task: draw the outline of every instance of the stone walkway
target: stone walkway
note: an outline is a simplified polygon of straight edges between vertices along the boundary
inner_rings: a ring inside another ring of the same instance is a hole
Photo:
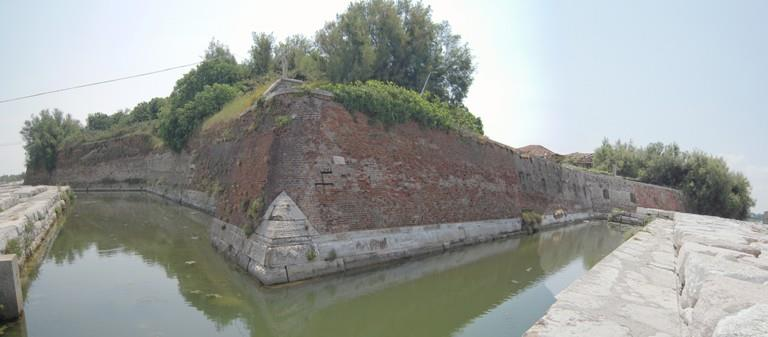
[[[756,223],[682,213],[673,213],[674,220],[658,219],[648,225],[557,296],[557,300],[545,315],[525,335],[530,337],[551,336],[718,336],[768,336],[768,239],[768,226]]]
[[[5,254],[14,253],[19,255],[19,260],[23,262],[27,255],[31,254],[41,242],[51,225],[55,222],[65,206],[68,199],[69,187],[45,186],[29,186],[17,184],[5,184],[0,186],[0,252]]]

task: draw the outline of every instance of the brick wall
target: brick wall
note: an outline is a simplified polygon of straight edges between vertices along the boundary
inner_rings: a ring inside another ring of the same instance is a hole
[[[156,190],[169,189],[215,198],[214,212],[221,220],[240,225],[257,223],[246,214],[253,201],[261,198],[265,208],[283,190],[295,201],[316,229],[322,233],[334,233],[355,230],[518,217],[523,209],[532,209],[547,215],[561,209],[570,213],[595,211],[606,212],[616,208],[632,209],[637,206],[675,210],[684,210],[680,191],[567,168],[543,159],[522,157],[507,147],[486,139],[433,129],[426,129],[412,123],[387,128],[369,121],[364,114],[347,112],[342,106],[325,98],[291,94],[277,96],[258,113],[245,114],[233,123],[202,132],[193,137],[187,149],[180,154],[153,147],[149,135],[139,135],[97,143],[85,144],[62,152],[52,177],[43,174],[31,175],[53,183],[67,183],[74,187],[135,184],[152,187]],[[291,122],[282,126],[275,124],[274,117],[279,115],[291,116]]]
[[[562,208],[569,212],[610,211],[614,208],[633,209],[637,206],[682,210],[682,197],[678,191],[630,181],[621,178],[569,169],[547,160],[520,157],[509,148],[491,141],[439,130],[425,129],[413,123],[386,128],[369,122],[364,114],[351,114],[338,104],[318,98],[283,96],[273,102],[279,113],[294,114],[296,120],[276,136],[268,185],[270,199],[285,190],[306,214],[312,224],[322,232],[329,232],[518,217],[523,209],[532,209],[546,214]]]

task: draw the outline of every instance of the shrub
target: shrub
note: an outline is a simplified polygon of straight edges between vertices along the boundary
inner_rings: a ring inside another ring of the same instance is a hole
[[[158,132],[160,136],[171,149],[178,152],[185,146],[188,138],[202,122],[207,117],[218,111],[228,102],[240,94],[240,90],[234,86],[216,83],[212,85],[206,85],[203,90],[197,93],[192,100],[180,107],[175,109],[168,108],[161,111],[158,126]]]
[[[310,248],[306,253],[306,257],[308,261],[313,261],[317,256],[317,252],[312,248]]]
[[[531,210],[523,210],[521,214],[521,219],[522,229],[529,234],[532,234],[538,232],[540,223],[542,222],[542,216],[541,214]]]
[[[540,213],[530,210],[523,210],[521,216],[521,220],[523,225],[526,226],[536,226],[541,224],[542,220],[542,216]]]
[[[247,216],[252,220],[257,220],[262,208],[263,208],[263,199],[262,197],[258,197],[251,202],[246,213]]]
[[[334,94],[334,99],[346,107],[350,112],[357,111],[365,113],[371,118],[386,125],[403,123],[413,120],[426,127],[448,130],[464,130],[479,134],[483,133],[482,121],[470,113],[463,105],[451,105],[429,96],[423,96],[414,91],[389,83],[372,80],[365,82],[357,82],[350,84],[320,84],[319,88],[330,91]]]

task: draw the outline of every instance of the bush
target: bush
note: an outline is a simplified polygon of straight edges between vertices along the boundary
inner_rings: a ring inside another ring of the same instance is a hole
[[[346,107],[350,112],[355,111],[363,112],[375,120],[387,125],[403,123],[413,120],[426,127],[450,130],[464,130],[482,134],[483,130],[481,120],[473,115],[463,106],[456,106],[441,102],[434,98],[425,97],[414,91],[403,88],[391,83],[386,83],[372,80],[364,83],[358,82],[351,84],[323,84],[318,87],[334,93],[334,99]]]
[[[161,111],[158,126],[158,132],[160,136],[171,149],[178,152],[185,146],[188,138],[202,122],[205,118],[217,112],[228,102],[240,94],[240,90],[234,86],[216,83],[212,85],[206,85],[203,90],[196,94],[193,99],[182,106],[174,109],[165,109]]]
[[[540,213],[530,210],[522,210],[521,217],[521,221],[522,227],[527,233],[532,234],[538,231],[538,227],[542,222],[542,216]]]
[[[541,224],[542,220],[542,216],[541,214],[531,210],[523,210],[521,216],[521,220],[524,226],[535,226]]]

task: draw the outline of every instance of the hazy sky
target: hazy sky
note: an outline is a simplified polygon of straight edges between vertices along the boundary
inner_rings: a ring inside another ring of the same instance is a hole
[[[698,149],[721,156],[750,179],[758,204],[754,210],[768,210],[768,156],[763,155],[768,145],[768,115],[765,110],[768,93],[768,19],[768,2],[759,0],[725,1],[617,1],[607,0],[501,1],[430,1],[434,20],[447,20],[473,49],[478,70],[465,104],[483,120],[487,136],[514,147],[540,143],[557,152],[592,151],[604,137],[628,139],[643,145],[653,141],[676,142],[685,150]],[[251,32],[273,32],[279,40],[290,34],[312,34],[347,6],[348,1],[92,1],[0,1],[0,99],[160,69],[200,60],[204,49],[213,37],[228,45],[238,58],[244,58],[251,43]],[[0,174],[22,172],[25,161],[19,132],[24,120],[41,109],[57,107],[83,121],[88,113],[117,111],[153,97],[169,95],[174,83],[188,68],[152,76],[66,92],[0,105]]]

